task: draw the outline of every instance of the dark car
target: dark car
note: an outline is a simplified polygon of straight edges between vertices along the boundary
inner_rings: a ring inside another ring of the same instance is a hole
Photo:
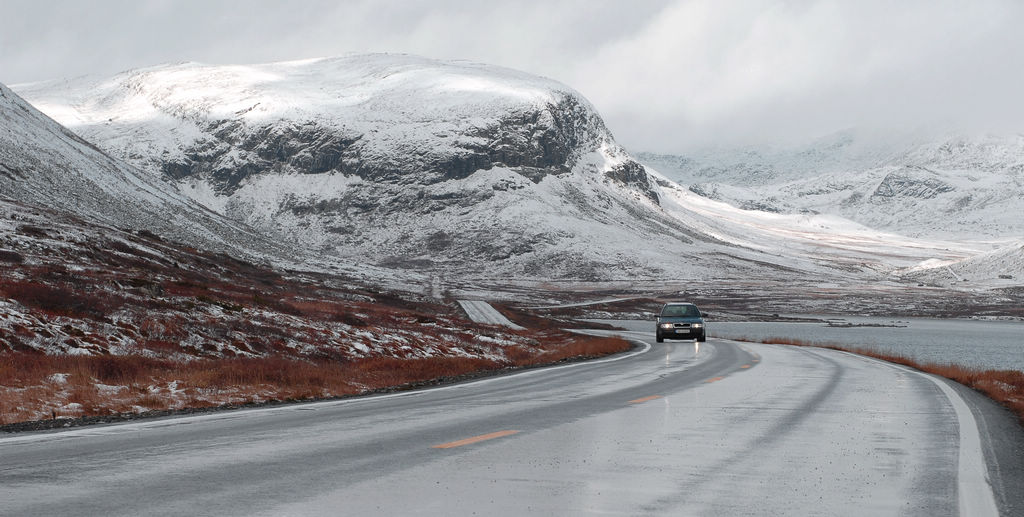
[[[665,304],[656,320],[656,341],[660,343],[667,339],[692,339],[696,341],[705,341],[705,323],[702,315],[698,308],[692,303],[673,302]]]

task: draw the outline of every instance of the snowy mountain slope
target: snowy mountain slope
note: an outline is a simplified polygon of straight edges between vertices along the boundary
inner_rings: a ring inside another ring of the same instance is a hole
[[[942,243],[916,242],[825,218],[787,218],[784,224],[764,212],[744,212],[688,194],[666,178],[652,174],[619,147],[590,103],[563,84],[515,71],[474,63],[437,61],[405,55],[359,55],[337,58],[248,66],[170,65],[128,72],[112,78],[24,85],[19,88],[36,105],[109,151],[175,184],[185,194],[216,211],[292,243],[298,249],[448,278],[682,278],[821,277],[878,278],[894,268],[908,267],[926,260],[958,260],[978,251]]]
[[[831,157],[827,151],[836,149],[834,144],[807,147],[774,154],[741,149],[731,154],[721,150],[692,157],[678,157],[645,154],[645,162],[673,179],[689,185],[693,192],[742,207],[781,213],[817,213],[838,215],[881,230],[927,238],[1004,241],[1024,235],[1024,169],[1024,137],[1018,136],[949,137],[923,142],[919,139],[877,144],[862,144],[860,153],[852,153],[842,146]]]
[[[924,262],[940,261],[950,263],[966,259],[983,252],[986,247],[971,243],[910,238],[873,229],[840,217],[822,214],[783,214],[744,209],[699,195],[680,185],[661,181],[663,206],[675,218],[688,221],[694,228],[729,243],[738,249],[731,253],[739,255],[739,250],[746,250],[747,259],[784,263],[788,258],[797,269],[807,270],[814,269],[800,263],[812,263],[831,272],[831,280],[841,280],[845,277],[863,278],[862,273],[873,271],[884,277],[893,272],[917,266]]]
[[[1024,284],[1024,241],[1020,241],[1004,247],[959,261],[929,263],[909,269],[903,273],[907,278],[938,285],[949,285],[953,284],[968,285],[981,285],[987,287],[996,287],[1019,286]]]
[[[1024,211],[1024,175],[1010,175],[965,171],[935,170],[913,165],[909,166],[892,166],[866,171],[845,179],[833,176],[818,179],[825,181],[812,183],[807,181],[781,186],[781,194],[808,209],[820,212],[833,211],[869,226],[903,232],[912,235],[978,240],[996,240],[1024,236],[1024,222],[1020,216]]]
[[[274,252],[274,246],[245,227],[216,214],[176,192],[173,188],[105,153],[36,110],[4,85],[0,85],[0,196],[69,212],[78,216],[111,225],[146,230],[197,246],[252,255]]]

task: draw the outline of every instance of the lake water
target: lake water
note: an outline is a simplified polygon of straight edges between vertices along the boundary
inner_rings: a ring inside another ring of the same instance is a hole
[[[864,348],[906,356],[925,363],[950,363],[985,369],[1011,369],[1024,371],[1024,322],[945,319],[926,319],[910,318],[897,320],[878,318],[842,317],[841,321],[853,324],[872,324],[897,325],[897,327],[831,327],[821,323],[727,322],[708,322],[709,335],[716,337],[761,339],[779,337]]]
[[[830,327],[823,323],[727,322],[707,321],[708,336],[732,339],[746,339],[756,341],[769,338],[788,338],[820,343],[862,348],[898,354],[926,363],[949,363],[983,369],[1010,369],[1024,371],[1024,322],[948,319],[903,318],[897,319],[839,316],[811,316],[854,324],[871,324],[894,325],[898,327]],[[629,328],[654,331],[652,322],[630,322]]]

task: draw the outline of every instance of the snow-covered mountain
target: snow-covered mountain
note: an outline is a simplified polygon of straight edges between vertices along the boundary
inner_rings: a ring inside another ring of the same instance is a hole
[[[250,66],[170,65],[128,72],[111,79],[91,79],[20,86],[33,103],[111,153],[174,183],[181,191],[214,210],[298,245],[339,257],[368,258],[381,265],[419,269],[458,267],[462,273],[595,277],[639,269],[658,271],[666,264],[678,264],[677,271],[694,268],[677,260],[678,248],[648,259],[634,253],[646,242],[666,238],[682,247],[715,239],[683,227],[659,211],[657,187],[644,169],[617,145],[592,106],[579,94],[560,83],[511,70],[468,62],[443,62],[405,55],[366,55]]]
[[[919,241],[869,229],[834,217],[744,211],[700,197],[642,166],[617,144],[592,105],[568,86],[521,72],[470,62],[445,62],[404,55],[354,55],[345,57],[249,66],[170,65],[132,71],[104,79],[89,78],[18,86],[18,91],[44,111],[109,152],[175,185],[182,193],[212,209],[303,250],[453,279],[571,278],[582,279],[837,278],[874,279],[928,260],[960,260],[981,250],[944,242]]]
[[[926,138],[920,137],[877,141],[850,131],[801,147],[784,149],[718,149],[681,156],[640,154],[640,160],[704,196],[746,208],[781,213],[815,213],[839,215],[873,228],[917,237],[968,240],[1004,240],[1024,236],[1024,141],[1024,135]]]
[[[264,253],[274,254],[276,247],[264,238],[241,225],[215,213],[177,192],[173,187],[107,154],[38,111],[5,86],[0,84],[0,197],[65,211],[81,217],[117,227],[145,230],[196,246],[219,251],[230,251],[241,255],[260,256]]]

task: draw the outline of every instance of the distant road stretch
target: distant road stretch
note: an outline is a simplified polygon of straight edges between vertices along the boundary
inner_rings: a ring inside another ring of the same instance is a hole
[[[166,419],[0,438],[0,515],[573,515],[995,515],[1022,515],[1019,452],[1008,459],[991,453],[1019,446],[1020,427],[963,391],[910,370],[854,355],[822,349],[746,344],[722,340],[654,343],[651,331],[624,333],[644,345],[628,354],[426,390],[336,401]]]
[[[482,323],[506,326],[518,330],[522,330],[522,327],[512,322],[507,318],[491,306],[488,302],[476,300],[458,300],[458,302],[471,320],[475,322]]]

